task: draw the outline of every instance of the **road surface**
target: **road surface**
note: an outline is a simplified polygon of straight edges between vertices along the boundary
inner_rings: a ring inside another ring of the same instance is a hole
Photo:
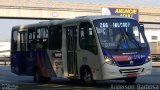
[[[139,77],[135,83],[135,84],[128,85],[122,80],[113,80],[99,81],[94,85],[90,86],[86,86],[84,85],[79,81],[73,83],[68,80],[64,79],[58,79],[52,78],[52,80],[50,83],[44,84],[40,84],[33,82],[33,77],[27,76],[18,76],[10,72],[10,66],[0,66],[0,90],[82,90],[86,89],[89,90],[136,90],[134,89],[143,90],[160,90],[160,67],[154,67],[152,71],[152,74],[148,76]]]

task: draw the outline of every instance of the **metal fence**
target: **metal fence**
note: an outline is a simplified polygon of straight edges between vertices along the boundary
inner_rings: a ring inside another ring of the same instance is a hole
[[[10,57],[0,57],[0,65],[10,65]]]

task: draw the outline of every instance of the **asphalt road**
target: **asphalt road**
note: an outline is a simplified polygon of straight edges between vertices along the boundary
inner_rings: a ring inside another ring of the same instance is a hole
[[[152,71],[152,74],[148,76],[145,76],[139,77],[135,83],[136,84],[128,85],[122,80],[113,80],[99,81],[94,85],[90,86],[86,86],[84,85],[79,81],[73,83],[68,80],[64,79],[58,79],[52,78],[52,80],[50,83],[44,84],[40,84],[33,82],[33,78],[29,76],[18,76],[12,73],[11,74],[10,67],[8,66],[0,66],[0,90],[85,90],[83,89],[92,90],[137,90],[160,90],[160,67],[154,67]]]

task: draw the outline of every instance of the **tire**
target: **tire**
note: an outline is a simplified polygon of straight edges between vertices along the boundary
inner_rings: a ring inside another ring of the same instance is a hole
[[[125,78],[125,82],[129,84],[132,84],[136,81],[137,77],[133,77],[131,78]]]
[[[80,79],[69,79],[69,83],[72,84],[79,84],[81,82]]]
[[[34,81],[38,83],[46,83],[50,82],[51,78],[52,77],[44,77],[41,73],[39,69],[36,69],[35,72],[34,77]]]
[[[81,79],[84,84],[88,86],[93,85],[94,82],[92,74],[90,69],[86,68],[85,68],[81,70]]]

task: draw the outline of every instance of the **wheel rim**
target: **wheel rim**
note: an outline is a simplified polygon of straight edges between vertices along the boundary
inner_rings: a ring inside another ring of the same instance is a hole
[[[39,82],[39,76],[37,72],[36,73],[35,77],[37,82],[38,80]]]
[[[85,68],[84,79],[85,82],[90,82],[92,80],[91,75]]]
[[[41,79],[38,69],[36,72],[35,78],[36,76],[36,81],[38,82],[42,81],[39,79]]]

